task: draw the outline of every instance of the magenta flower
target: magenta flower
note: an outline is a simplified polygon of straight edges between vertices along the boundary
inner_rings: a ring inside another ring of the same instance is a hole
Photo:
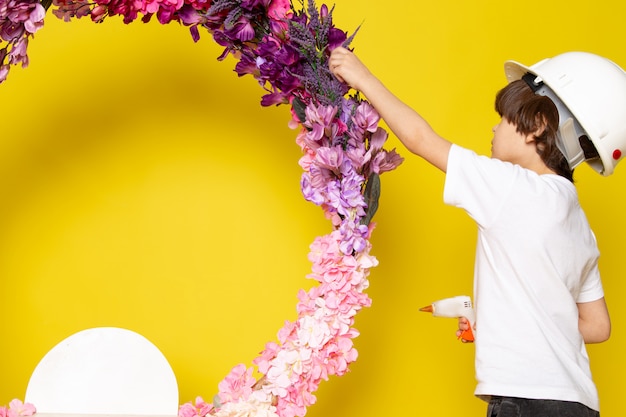
[[[282,22],[292,16],[293,16],[293,11],[291,8],[291,4],[290,0],[272,0],[267,10],[267,14],[270,19],[277,21]]]

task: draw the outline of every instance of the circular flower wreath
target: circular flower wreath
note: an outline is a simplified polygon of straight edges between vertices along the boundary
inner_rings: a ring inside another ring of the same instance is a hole
[[[330,73],[327,62],[331,50],[339,46],[348,47],[357,31],[350,36],[333,25],[332,10],[323,4],[318,10],[314,0],[296,7],[288,0],[40,0],[0,0],[0,83],[6,80],[11,65],[28,66],[27,43],[41,27],[47,10],[66,21],[87,16],[99,23],[109,16],[122,15],[124,23],[131,23],[140,17],[146,23],[155,15],[161,24],[176,22],[188,27],[194,41],[199,41],[201,28],[206,29],[217,43],[225,48],[219,60],[231,54],[237,59],[235,70],[240,76],[251,74],[265,91],[260,103],[264,106],[290,104],[292,117],[289,127],[300,130],[295,140],[304,153],[298,164],[303,168],[301,190],[305,199],[321,207],[332,224],[332,233],[314,239],[309,256],[313,272],[306,277],[318,280],[319,285],[298,294],[297,321],[288,322],[278,331],[278,342],[269,342],[253,363],[260,378],[253,377],[254,367],[236,365],[218,386],[219,391],[212,403],[207,403],[200,397],[179,407],[179,417],[228,416],[283,417],[303,416],[316,399],[313,394],[321,382],[333,375],[344,375],[357,356],[352,340],[359,334],[353,326],[356,312],[371,305],[371,299],[363,292],[368,286],[369,270],[379,262],[370,254],[371,221],[377,209],[380,192],[380,174],[395,169],[404,160],[396,152],[383,149],[388,133],[378,125],[380,117],[370,104],[356,93],[349,96],[349,88]]]

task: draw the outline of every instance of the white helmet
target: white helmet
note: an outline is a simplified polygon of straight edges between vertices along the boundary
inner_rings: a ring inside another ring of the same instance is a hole
[[[537,94],[544,95],[552,99],[558,108],[560,119],[557,144],[572,169],[586,160],[595,171],[605,176],[612,174],[616,165],[626,154],[626,73],[612,61],[594,54],[583,52],[568,52],[541,61],[529,67],[510,60],[505,63],[505,73],[509,82],[524,78]],[[583,146],[590,141],[599,155],[593,157],[584,155]]]

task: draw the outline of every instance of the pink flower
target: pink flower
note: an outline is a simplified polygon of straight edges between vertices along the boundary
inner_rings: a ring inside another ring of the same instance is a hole
[[[10,68],[9,65],[4,65],[0,66],[0,83],[1,83],[6,80],[7,76],[8,76],[9,68]]]
[[[229,374],[218,384],[220,402],[225,403],[248,398],[252,392],[252,388],[256,381],[254,377],[252,377],[253,368],[247,368],[242,363],[233,368]]]
[[[266,375],[268,384],[264,385],[264,389],[276,396],[281,397],[285,397],[290,389],[300,378],[308,373],[313,352],[310,348],[305,347],[295,348],[288,348],[284,347],[271,362],[271,366]]]
[[[304,126],[310,129],[309,135],[312,141],[318,141],[325,136],[329,136],[327,132],[338,111],[337,107],[331,106],[322,106],[324,105],[317,106],[312,103],[305,108],[305,119]]]
[[[28,37],[22,37],[15,42],[12,49],[9,54],[9,62],[14,65],[21,64],[23,68],[27,68],[29,61],[27,53],[28,41]]]
[[[297,305],[297,311],[300,317],[307,314],[313,314],[318,308],[317,301],[320,296],[320,287],[312,287],[308,292],[302,289],[298,293],[298,298],[300,301]]]
[[[386,172],[394,170],[396,168],[403,162],[404,158],[399,155],[393,148],[391,151],[384,151],[379,153],[372,164],[377,167],[378,171],[374,171],[380,174]]]
[[[28,20],[25,21],[24,24],[25,29],[30,33],[33,34],[39,30],[44,25],[45,9],[40,3],[36,3],[34,9],[30,12]]]
[[[329,234],[316,238],[310,246],[311,251],[308,256],[308,259],[315,264],[332,263],[338,262],[342,257],[342,255],[339,246],[341,239],[339,232],[336,231]]]
[[[343,163],[344,153],[340,146],[336,146],[334,147],[320,147],[317,152],[315,156],[315,163],[319,166],[326,169],[330,170],[338,176],[340,172],[339,169]]]
[[[329,360],[328,371],[330,375],[336,375],[340,376],[344,374],[348,371],[348,365],[356,360],[358,355],[357,351],[353,347],[353,343],[350,337],[342,337],[338,338],[333,346],[332,353],[332,359]]]
[[[205,402],[202,397],[198,396],[195,401],[195,405],[189,402],[180,406],[178,414],[178,417],[204,417],[210,413],[213,409],[213,405]]]
[[[36,409],[34,405],[29,403],[23,403],[20,399],[15,399],[10,402],[8,407],[0,407],[0,417],[10,417],[31,416],[36,413]]]
[[[379,121],[380,117],[376,110],[368,102],[364,101],[356,108],[356,113],[353,118],[354,124],[364,131],[375,132]]]
[[[261,353],[260,356],[254,359],[253,362],[257,366],[259,370],[262,374],[266,374],[270,366],[270,361],[275,358],[277,354],[280,349],[279,345],[273,342],[267,342],[265,348]]]
[[[279,330],[278,334],[278,338],[281,344],[285,344],[290,341],[294,340],[296,332],[296,323],[286,320],[284,326]]]

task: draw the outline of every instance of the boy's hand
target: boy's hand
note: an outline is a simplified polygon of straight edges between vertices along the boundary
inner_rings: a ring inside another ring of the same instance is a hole
[[[361,88],[366,79],[372,75],[365,65],[356,57],[356,55],[347,49],[342,47],[336,47],[331,53],[328,64],[331,72],[337,79],[355,89],[361,92]]]
[[[460,338],[463,343],[473,342],[473,340],[469,340],[462,338],[461,337],[465,331],[469,330],[470,328],[470,324],[466,317],[459,317],[458,322],[458,329],[456,333],[457,338]]]

